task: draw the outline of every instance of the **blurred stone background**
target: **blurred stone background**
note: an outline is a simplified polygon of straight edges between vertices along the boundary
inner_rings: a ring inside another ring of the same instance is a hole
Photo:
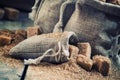
[[[31,12],[31,8],[34,4],[34,0],[0,0],[0,16],[2,16],[0,19],[0,29],[7,29],[12,30],[23,29],[27,29],[25,28],[33,25],[33,20],[32,22],[29,18],[28,20],[28,13]],[[5,11],[4,12],[4,15],[3,15],[1,10]],[[12,8],[14,10],[8,9],[8,8]],[[7,7],[7,10],[6,9]]]
[[[0,7],[6,7],[4,6],[16,8],[20,10],[29,11],[31,11],[31,8],[34,3],[34,0],[0,0]]]

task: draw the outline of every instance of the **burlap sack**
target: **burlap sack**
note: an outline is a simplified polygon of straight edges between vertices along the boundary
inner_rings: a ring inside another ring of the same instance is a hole
[[[120,12],[120,6],[118,5],[117,5],[110,3],[103,2],[99,0],[86,0],[86,4],[95,8],[102,11],[103,12],[113,15],[118,16],[120,17],[120,14],[119,16]],[[119,3],[119,0],[118,1]]]
[[[43,59],[42,61],[53,63],[60,63],[68,61],[67,57],[69,57],[69,40],[72,35],[74,35],[74,33],[72,32],[67,32],[67,31],[63,33],[54,33],[39,35],[33,36],[21,42],[10,50],[10,52],[9,52],[12,57],[20,59],[33,59],[37,58],[41,56],[43,57]],[[49,50],[49,49],[53,49],[54,51],[55,52],[51,51],[48,54],[44,55],[45,52]],[[60,50],[60,51],[58,54],[57,52]],[[47,58],[43,56],[48,56]],[[52,56],[55,55],[57,56]],[[60,46],[59,44],[60,42]],[[51,55],[49,56],[48,55]],[[59,59],[56,59],[57,58]]]
[[[96,45],[102,45],[100,44],[104,42],[106,43],[110,41],[108,40],[104,41],[102,38],[105,36],[103,34],[102,36],[100,35],[105,33],[106,35],[106,30],[113,29],[114,29],[118,26],[117,25],[115,22],[108,20],[106,16],[105,17],[104,13],[94,8],[83,3],[78,3],[77,5],[76,3],[76,8],[74,12],[68,22],[66,26],[65,27],[64,31],[71,31],[75,32],[78,37],[79,41],[82,42],[90,42],[90,43],[92,47],[92,51],[96,51],[95,48]]]
[[[36,16],[37,16],[35,20],[34,21],[36,25],[40,26],[41,29],[43,33],[48,33],[52,32],[55,25],[58,21],[59,19],[60,8],[62,4],[65,0],[45,0],[42,5],[40,10],[38,9]]]

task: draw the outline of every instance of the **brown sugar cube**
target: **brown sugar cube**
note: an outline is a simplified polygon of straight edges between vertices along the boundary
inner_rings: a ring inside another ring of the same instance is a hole
[[[0,35],[0,46],[2,46],[10,44],[12,39],[11,37],[3,36],[5,35]]]
[[[91,47],[89,43],[87,42],[83,42],[85,43],[78,43],[77,46],[79,49],[79,54],[81,54],[89,58],[91,57]]]
[[[78,47],[77,47],[73,45],[69,45],[69,47],[70,57],[75,58],[78,54],[79,50]]]
[[[4,16],[5,11],[4,10],[0,8],[0,18],[1,20]]]
[[[11,20],[17,20],[19,17],[19,11],[17,9],[11,8],[6,7],[5,9],[4,7],[5,13],[5,18]]]
[[[86,70],[89,71],[91,70],[93,65],[93,61],[89,58],[83,55],[79,54],[76,59],[78,65],[79,65]]]
[[[117,0],[107,0],[108,3],[116,4],[117,2]]]
[[[24,30],[16,30],[15,33],[14,38],[13,36],[14,42],[14,43],[18,43],[26,39],[27,37],[27,32]]]
[[[32,36],[41,34],[41,31],[39,27],[37,26],[33,27],[28,27],[27,30],[27,38]]]
[[[117,4],[120,5],[120,0],[117,0]]]
[[[93,57],[93,60],[94,64],[99,72],[103,75],[106,76],[110,73],[111,66],[111,62],[109,58],[99,55],[97,55]]]
[[[20,35],[24,37],[25,39],[27,36],[27,32],[24,30],[16,30],[15,33],[16,35]]]
[[[99,1],[106,2],[106,0],[105,0],[101,0]]]

